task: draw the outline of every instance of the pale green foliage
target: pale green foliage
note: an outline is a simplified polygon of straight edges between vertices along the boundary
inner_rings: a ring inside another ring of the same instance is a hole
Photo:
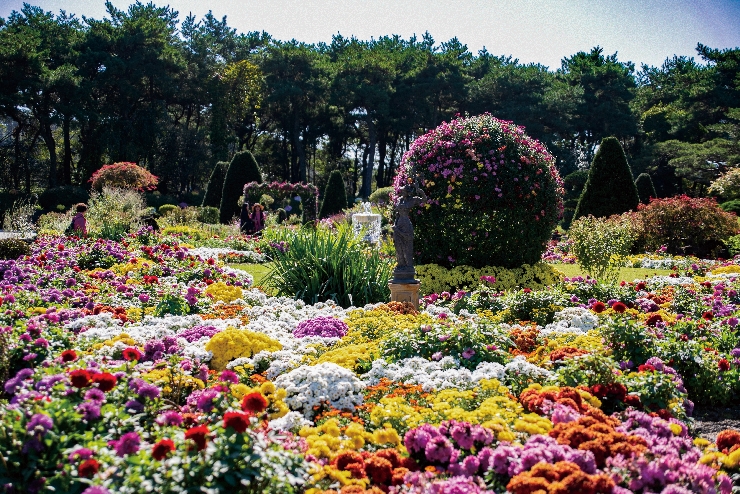
[[[609,283],[616,283],[619,273],[619,269],[624,263],[624,259],[629,253],[635,238],[635,234],[633,228],[627,219],[618,217],[604,218],[596,218],[592,216],[587,216],[574,221],[567,233],[573,241],[572,250],[580,267],[591,276],[602,282]]]
[[[140,219],[146,209],[144,194],[131,190],[104,187],[100,192],[95,191],[91,194],[86,215],[89,234],[99,236],[104,238],[119,239],[128,232],[137,230],[142,224]]]
[[[708,190],[708,194],[711,196],[718,196],[727,201],[740,198],[740,168],[733,168],[712,182]]]
[[[70,224],[74,215],[74,211],[72,210],[65,213],[51,212],[40,216],[38,222],[38,230],[39,234],[62,234]]]
[[[34,231],[34,227],[32,218],[35,208],[35,204],[29,200],[23,199],[19,199],[14,202],[10,210],[6,213],[2,227],[6,230],[21,232],[23,236],[33,235]]]

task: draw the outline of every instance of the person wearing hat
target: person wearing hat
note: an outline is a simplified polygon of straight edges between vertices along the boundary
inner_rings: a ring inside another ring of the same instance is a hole
[[[251,214],[249,203],[246,200],[241,207],[240,216],[240,231],[245,234],[250,235],[254,234],[254,225],[250,214]]]
[[[255,234],[259,233],[264,229],[264,225],[265,215],[263,206],[259,203],[255,203],[252,207],[252,212],[251,219],[253,223],[253,229]]]

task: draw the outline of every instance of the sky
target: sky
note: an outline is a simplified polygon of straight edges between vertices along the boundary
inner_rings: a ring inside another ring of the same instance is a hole
[[[618,53],[618,60],[634,62],[638,71],[642,64],[658,66],[674,55],[696,56],[696,43],[719,49],[740,47],[740,0],[403,0],[209,0],[153,0],[157,6],[168,5],[180,13],[180,21],[191,12],[200,20],[210,9],[217,18],[227,16],[227,24],[239,32],[265,31],[280,41],[294,39],[307,43],[330,42],[333,34],[365,40],[395,33],[406,39],[415,34],[420,38],[427,30],[438,44],[455,37],[475,54],[484,47],[493,55],[511,56],[521,63],[539,63],[553,70],[560,68],[562,59],[599,45],[607,55]],[[30,0],[31,4],[55,13],[63,9],[68,13],[98,19],[106,17],[105,0]],[[5,18],[14,10],[20,10],[24,0],[0,0],[0,16]],[[111,0],[115,8],[126,9],[132,0]]]

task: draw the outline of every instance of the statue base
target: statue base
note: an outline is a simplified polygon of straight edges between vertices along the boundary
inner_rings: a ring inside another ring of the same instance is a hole
[[[419,308],[419,301],[420,281],[413,279],[409,281],[397,281],[395,278],[388,284],[391,291],[391,301],[404,303],[405,302],[410,302],[417,311]]]

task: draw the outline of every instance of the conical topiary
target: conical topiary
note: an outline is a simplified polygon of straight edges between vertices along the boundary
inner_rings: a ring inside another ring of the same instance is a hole
[[[650,203],[650,198],[656,198],[657,196],[655,188],[651,178],[647,173],[642,173],[635,179],[635,185],[637,189],[640,202],[646,204]]]
[[[222,195],[220,207],[220,219],[221,223],[228,223],[234,216],[239,214],[239,207],[238,203],[239,199],[243,194],[244,184],[254,181],[262,184],[262,178],[260,170],[256,161],[251,152],[247,151],[243,151],[235,154],[230,163],[226,172],[222,191]]]
[[[220,161],[216,163],[213,169],[206,188],[203,199],[202,204],[203,207],[212,207],[219,208],[221,203],[222,193],[226,171],[229,164],[228,162]]]
[[[639,202],[639,197],[626,156],[618,140],[612,136],[603,139],[595,156],[590,169],[588,179],[575,211],[574,220],[584,216],[606,217],[636,209]]]
[[[340,171],[335,170],[330,173],[328,182],[324,192],[324,196],[319,215],[319,218],[324,218],[341,212],[348,207],[345,185]]]

